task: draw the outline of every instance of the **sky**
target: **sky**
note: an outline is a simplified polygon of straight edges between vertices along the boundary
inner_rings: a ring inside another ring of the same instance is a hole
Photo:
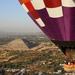
[[[31,33],[36,32],[40,32],[40,30],[36,25],[30,18],[27,14],[26,12],[19,3],[18,0],[0,0],[0,32],[12,32],[16,33],[14,32],[19,33],[28,33],[33,32]]]

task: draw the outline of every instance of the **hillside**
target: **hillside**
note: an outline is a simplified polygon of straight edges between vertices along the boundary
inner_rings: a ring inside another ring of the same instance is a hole
[[[0,48],[1,49],[0,52],[0,66],[1,64],[5,67],[3,68],[9,69],[10,67],[10,70],[14,68],[16,69],[25,68],[27,72],[27,70],[31,71],[27,73],[30,73],[34,71],[37,72],[35,71],[40,71],[49,73],[50,72],[54,72],[56,70],[62,69],[62,67],[60,65],[61,62],[63,65],[64,60],[64,56],[63,54],[58,47],[57,47],[53,44],[48,43],[50,42],[40,42],[39,45],[35,46],[31,48],[29,48],[28,44],[24,43],[26,42],[21,39],[18,39],[14,40],[4,45],[1,45]],[[32,75],[34,74],[30,74],[28,75]]]

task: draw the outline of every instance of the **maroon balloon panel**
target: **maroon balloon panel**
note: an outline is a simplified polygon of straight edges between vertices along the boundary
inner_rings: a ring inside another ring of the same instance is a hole
[[[24,8],[32,19],[41,30],[52,40],[65,41],[75,41],[75,2],[72,0],[19,0],[19,1]]]

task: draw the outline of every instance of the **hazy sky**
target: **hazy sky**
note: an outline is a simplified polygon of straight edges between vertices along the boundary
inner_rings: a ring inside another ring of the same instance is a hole
[[[21,6],[18,1],[19,0],[0,0],[0,32],[27,32],[25,33],[30,32],[36,32],[41,31],[39,29],[33,22],[26,13],[26,12]]]

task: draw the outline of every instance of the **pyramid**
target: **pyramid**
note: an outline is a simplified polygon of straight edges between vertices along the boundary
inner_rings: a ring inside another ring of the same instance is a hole
[[[22,39],[16,39],[12,41],[5,45],[4,45],[7,51],[8,50],[29,50],[28,46],[24,43]]]

